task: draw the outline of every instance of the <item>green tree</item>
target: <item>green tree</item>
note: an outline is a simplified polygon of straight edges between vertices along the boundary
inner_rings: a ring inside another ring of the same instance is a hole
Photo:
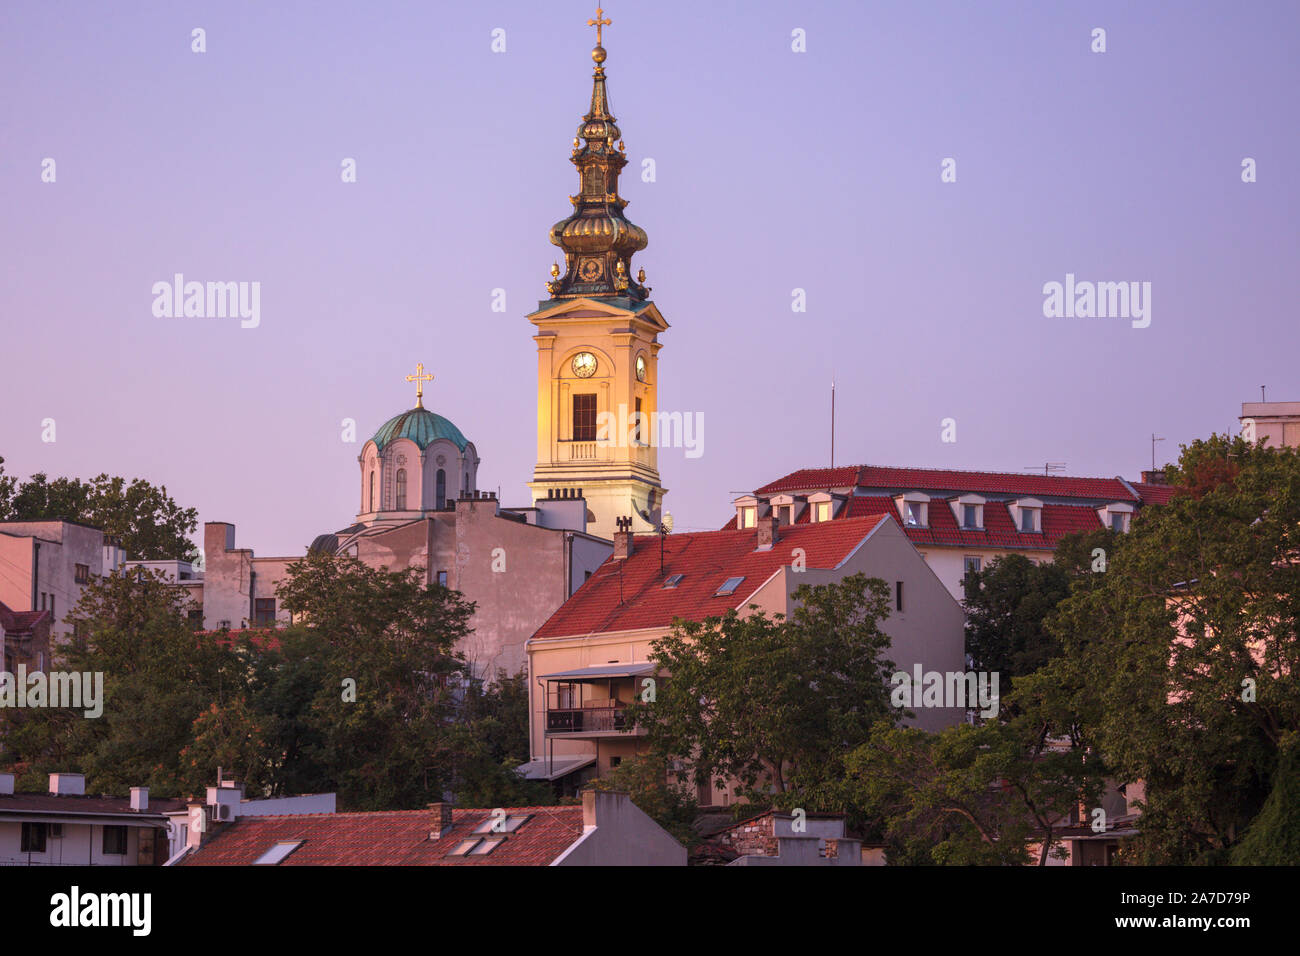
[[[551,805],[556,802],[553,790],[549,783],[524,780],[514,769],[529,760],[529,699],[526,670],[511,676],[499,669],[496,679],[486,686],[471,681],[460,704],[455,727],[454,791],[458,805],[472,807],[492,807]]]
[[[88,482],[61,477],[51,480],[42,472],[21,483],[0,474],[0,520],[67,520],[91,525],[118,539],[129,557],[148,560],[194,560],[198,551],[190,540],[197,527],[197,512],[194,508],[182,509],[167,493],[166,486],[157,486],[138,478],[132,480],[100,474]]]
[[[1004,692],[1010,689],[1015,679],[1032,672],[1060,653],[1060,641],[1045,628],[1044,621],[1069,591],[1069,572],[1051,561],[1038,564],[1017,553],[994,559],[987,568],[969,575],[965,583],[966,649],[973,662],[973,669],[1000,673],[1000,687]]]
[[[418,570],[373,569],[350,557],[313,553],[291,564],[278,592],[284,607],[321,641],[321,686],[312,699],[310,722],[317,736],[310,753],[347,807],[358,809],[416,808],[438,799],[453,785],[456,736],[450,726],[456,712],[454,689],[466,667],[454,648],[469,632],[474,605],[452,589],[424,583]]]
[[[1285,735],[1300,729],[1300,643],[1295,639],[1300,618],[1300,457],[1291,449],[1271,449],[1218,435],[1183,448],[1179,462],[1166,470],[1179,491],[1167,505],[1144,509],[1128,534],[1115,537],[1106,572],[1076,586],[1051,620],[1066,653],[1053,665],[1059,679],[1080,690],[1077,699],[1082,723],[1119,780],[1146,782],[1146,796],[1139,835],[1125,854],[1137,862],[1182,864],[1226,862],[1274,788]]]
[[[697,785],[712,779],[736,778],[749,798],[765,803],[776,795],[808,792],[842,774],[844,754],[865,739],[874,721],[894,716],[889,700],[888,677],[894,665],[883,657],[890,640],[879,624],[889,614],[889,590],[885,582],[858,573],[833,584],[797,587],[793,596],[797,606],[789,618],[769,617],[752,605],[747,614],[732,612],[697,622],[676,620],[672,633],[654,643],[650,657],[669,677],[657,688],[653,701],[639,702],[629,709],[629,720],[647,730],[649,744],[659,756],[689,760]]]
[[[698,813],[696,795],[686,785],[669,781],[667,761],[660,755],[648,754],[625,759],[604,776],[587,784],[586,789],[623,791],[628,793],[632,802],[684,845],[690,847],[699,842],[699,835],[691,826]]]
[[[185,772],[180,761],[196,718],[215,701],[221,707],[243,691],[246,666],[226,648],[196,636],[186,621],[187,597],[159,574],[110,575],[91,582],[71,616],[76,634],[53,650],[52,669],[103,674],[103,715],[87,719],[82,710],[38,709],[0,712],[5,724],[5,743],[16,759],[31,762],[46,772],[78,770],[87,774],[88,786],[99,792],[124,793],[132,785],[147,785],[159,793],[179,793]]]

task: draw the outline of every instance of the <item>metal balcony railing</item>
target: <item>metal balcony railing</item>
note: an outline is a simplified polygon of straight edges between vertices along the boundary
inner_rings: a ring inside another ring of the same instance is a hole
[[[587,707],[586,708],[548,709],[546,716],[546,728],[548,733],[582,733],[619,732],[626,729],[625,707]]]

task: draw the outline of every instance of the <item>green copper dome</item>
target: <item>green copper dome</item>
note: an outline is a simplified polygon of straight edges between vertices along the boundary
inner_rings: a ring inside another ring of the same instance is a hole
[[[417,407],[395,416],[378,429],[372,439],[381,451],[390,442],[399,438],[406,438],[415,441],[421,452],[438,439],[446,439],[455,444],[460,451],[464,451],[468,442],[459,429],[449,420],[422,407]]]

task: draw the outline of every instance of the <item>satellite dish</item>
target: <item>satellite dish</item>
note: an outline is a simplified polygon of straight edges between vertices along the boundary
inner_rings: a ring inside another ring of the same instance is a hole
[[[665,531],[669,533],[672,531],[674,522],[673,517],[670,513],[665,512],[663,518],[662,525]]]

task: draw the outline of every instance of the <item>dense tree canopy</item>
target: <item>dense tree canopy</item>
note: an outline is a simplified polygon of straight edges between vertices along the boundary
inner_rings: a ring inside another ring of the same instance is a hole
[[[194,508],[183,509],[167,494],[166,486],[155,486],[140,478],[130,480],[101,474],[87,482],[63,477],[52,479],[39,472],[23,483],[3,474],[4,459],[0,457],[0,520],[67,520],[91,525],[117,538],[129,557],[147,560],[194,560],[199,553],[190,539],[197,527],[197,512]]]
[[[1300,728],[1300,642],[1300,457],[1291,449],[1269,449],[1217,435],[1184,448],[1180,461],[1167,471],[1180,492],[1165,506],[1145,508],[1129,534],[1118,538],[1106,569],[1087,587],[1076,587],[1055,616],[1052,627],[1062,640],[1064,655],[1051,665],[1060,684],[1078,689],[1079,716],[1094,744],[1119,779],[1147,783],[1140,837],[1129,846],[1131,859],[1167,863],[1225,862],[1277,784],[1283,738]]]
[[[293,564],[279,595],[298,623],[275,631],[194,634],[187,621],[183,591],[151,574],[112,575],[92,582],[73,614],[78,636],[57,650],[54,668],[103,673],[106,699],[103,716],[89,720],[79,710],[0,710],[6,760],[28,770],[27,786],[40,774],[61,770],[85,772],[90,789],[118,794],[143,783],[161,795],[194,795],[213,783],[218,767],[243,782],[249,794],[270,795],[334,791],[343,809],[416,809],[453,791],[464,804],[498,806],[552,801],[549,788],[524,783],[511,768],[527,758],[527,686],[523,676],[501,677],[484,689],[465,679],[466,669],[454,646],[468,632],[473,606],[453,590],[423,583],[418,571],[374,570],[350,558],[313,554]]]
[[[894,666],[884,657],[890,638],[879,626],[889,612],[889,591],[885,582],[858,574],[835,584],[798,587],[793,594],[798,606],[789,618],[770,617],[756,609],[695,622],[678,620],[672,633],[655,643],[651,658],[669,677],[657,687],[653,699],[636,704],[631,719],[647,730],[652,749],[661,756],[690,760],[697,783],[734,777],[756,800],[767,801],[780,794],[806,792],[841,772],[846,752],[865,739],[873,722],[896,715],[889,704],[888,677]]]

